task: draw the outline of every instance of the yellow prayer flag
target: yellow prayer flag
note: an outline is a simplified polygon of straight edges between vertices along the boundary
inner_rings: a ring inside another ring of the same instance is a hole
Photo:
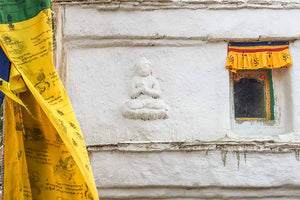
[[[52,40],[52,27],[51,12],[49,8],[50,2],[46,0],[39,0],[40,5],[33,0],[26,0],[26,9],[35,8],[25,13],[9,14],[0,9],[8,17],[6,22],[2,17],[0,21],[0,44],[12,64],[10,79],[8,83],[3,80],[0,89],[6,96],[5,107],[5,133],[4,168],[4,200],[98,200],[98,195],[90,164],[88,155],[82,134],[71,105],[62,83],[53,65]],[[30,14],[32,18],[26,19]],[[31,2],[33,6],[28,7]]]

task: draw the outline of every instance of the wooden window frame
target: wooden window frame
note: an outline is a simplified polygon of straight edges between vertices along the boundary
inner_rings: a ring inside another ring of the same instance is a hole
[[[244,121],[265,120],[274,120],[274,95],[273,88],[272,75],[272,71],[270,70],[263,69],[259,70],[239,70],[235,73],[232,73],[232,76],[233,84],[239,81],[243,78],[253,78],[260,82],[264,84],[264,90],[265,94],[264,95],[265,105],[265,109],[266,117],[264,118],[245,118],[241,117],[237,118],[235,117],[235,120],[240,121]],[[233,95],[234,93],[234,86],[233,88]],[[235,101],[234,103],[234,108],[235,106]],[[234,114],[235,115],[235,111]]]

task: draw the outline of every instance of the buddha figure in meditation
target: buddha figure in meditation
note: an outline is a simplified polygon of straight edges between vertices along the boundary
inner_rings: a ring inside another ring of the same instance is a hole
[[[161,94],[160,86],[156,78],[152,76],[151,63],[150,61],[143,57],[135,66],[136,68],[136,75],[132,78],[131,83],[130,94],[131,100],[125,103],[122,109],[122,113],[125,118],[134,119],[151,120],[160,119],[164,119],[168,118],[168,112],[169,106],[165,104],[163,100],[159,99]]]

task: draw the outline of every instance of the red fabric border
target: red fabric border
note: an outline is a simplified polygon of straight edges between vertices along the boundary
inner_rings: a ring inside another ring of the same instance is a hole
[[[285,50],[289,48],[288,46],[286,47],[278,48],[262,49],[240,49],[232,48],[228,48],[228,52],[232,52],[230,51],[234,52],[245,53],[250,53],[261,52],[270,51],[272,52]]]

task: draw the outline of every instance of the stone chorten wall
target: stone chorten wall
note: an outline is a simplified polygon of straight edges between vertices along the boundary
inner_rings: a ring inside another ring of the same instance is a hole
[[[54,0],[53,5],[55,20],[56,53],[55,58],[57,68],[66,86],[83,131],[90,154],[94,173],[101,200],[122,199],[215,199],[264,199],[273,200],[300,199],[300,164],[299,160],[300,138],[300,50],[299,33],[300,5],[298,1],[266,0],[262,1],[242,0],[235,1],[181,0],[148,0],[134,1],[94,0],[70,1]],[[288,69],[273,70],[272,74],[275,100],[275,121],[266,121],[236,122],[234,118],[231,75],[225,68],[228,41],[273,41],[284,40],[290,41],[290,51],[294,65]],[[161,100],[168,106],[168,117],[151,120],[147,118],[129,119],[122,115],[122,106],[131,100],[130,93],[133,81],[138,94],[147,98],[135,104],[130,104],[130,109],[156,109],[163,108],[162,104],[155,104]],[[134,65],[143,57],[150,61],[153,74],[135,80],[136,73]],[[154,89],[159,85],[160,96],[143,94]]]

